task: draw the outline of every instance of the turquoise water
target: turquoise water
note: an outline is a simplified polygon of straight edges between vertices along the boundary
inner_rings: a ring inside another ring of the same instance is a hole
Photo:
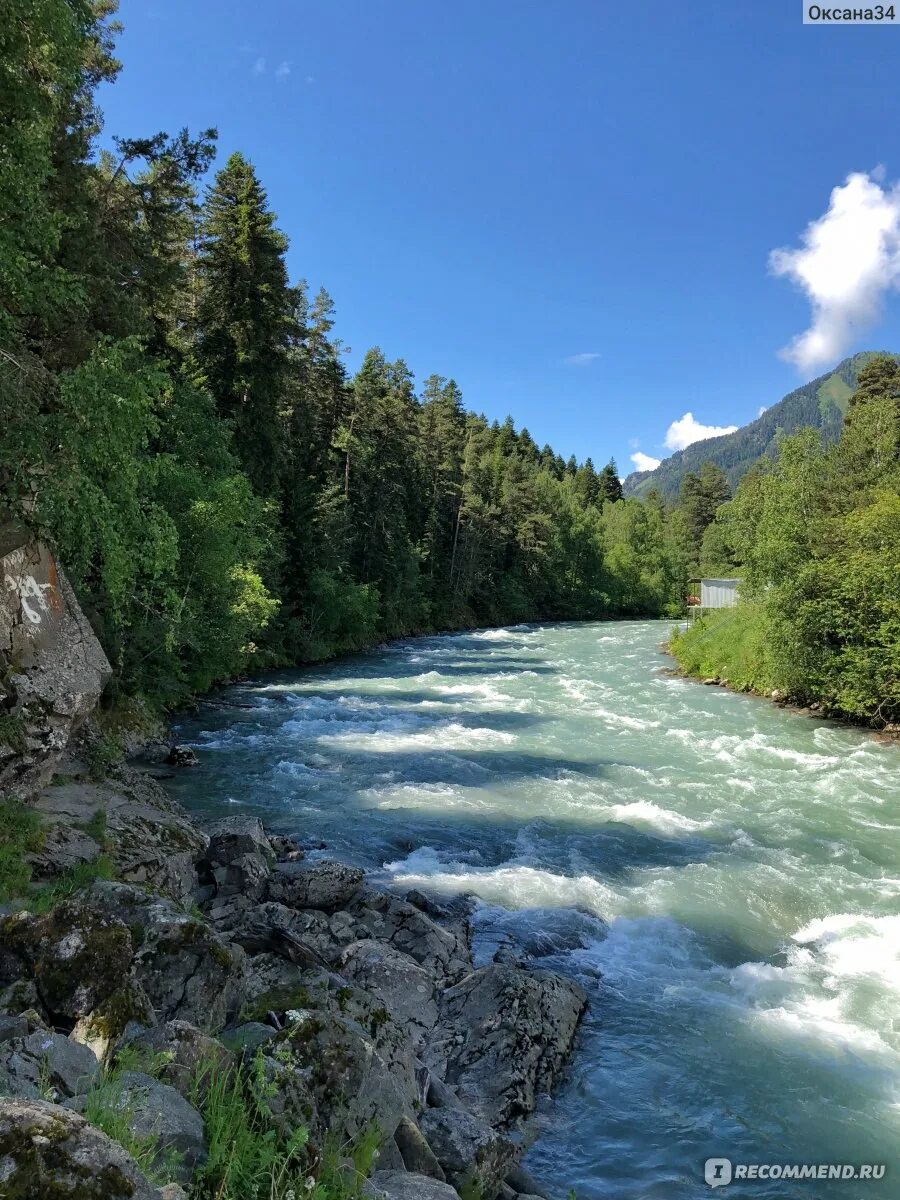
[[[672,1200],[709,1196],[702,1165],[712,1155],[750,1163],[887,1163],[882,1182],[736,1182],[716,1193],[726,1198],[900,1197],[900,750],[864,734],[671,676],[659,647],[668,626],[651,621],[608,624],[531,626],[419,639],[319,668],[280,674],[226,690],[180,726],[179,736],[199,749],[201,767],[180,774],[171,787],[187,808],[208,813],[255,810],[274,828],[324,839],[331,854],[361,863],[398,887],[475,894],[478,952],[487,958],[499,942],[514,940],[544,965],[579,977],[592,1000],[568,1077],[538,1115],[528,1167],[558,1194],[574,1187],[584,1200]]]

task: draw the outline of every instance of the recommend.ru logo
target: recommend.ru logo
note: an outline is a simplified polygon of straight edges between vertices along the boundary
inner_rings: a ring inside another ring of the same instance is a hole
[[[713,1188],[727,1185],[734,1180],[839,1180],[859,1182],[884,1179],[886,1164],[835,1164],[795,1163],[791,1164],[773,1163],[733,1164],[730,1159],[717,1157],[707,1159],[704,1166],[704,1177],[707,1184]]]

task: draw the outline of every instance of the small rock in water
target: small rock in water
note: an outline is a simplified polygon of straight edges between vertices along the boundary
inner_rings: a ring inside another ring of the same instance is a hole
[[[185,767],[198,765],[199,760],[194,750],[190,746],[173,745],[170,749],[165,761],[168,765],[180,767]]]

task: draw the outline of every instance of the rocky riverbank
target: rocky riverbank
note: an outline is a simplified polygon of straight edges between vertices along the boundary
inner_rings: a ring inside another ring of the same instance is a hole
[[[160,1196],[152,1181],[164,1179],[202,1197],[211,1147],[202,1098],[206,1077],[265,1080],[263,1105],[274,1137],[286,1143],[299,1127],[309,1131],[300,1158],[314,1181],[324,1145],[344,1147],[346,1193],[398,1197],[511,1197],[537,1188],[516,1165],[525,1141],[523,1123],[564,1067],[586,999],[577,984],[553,973],[503,961],[475,968],[465,905],[446,905],[417,892],[402,896],[370,887],[362,870],[314,855],[289,838],[268,836],[256,818],[236,816],[201,831],[148,773],[124,765],[98,784],[86,763],[71,753],[59,760],[55,776],[29,803],[42,822],[41,846],[30,854],[34,880],[46,884],[89,875],[99,861],[105,873],[40,913],[25,899],[7,908],[0,931],[0,1193],[16,1200],[46,1195],[51,1182],[76,1197]],[[86,1120],[110,1097],[130,1134],[149,1147],[150,1177]],[[351,1161],[351,1149],[368,1141],[373,1147],[368,1179]],[[87,1178],[107,1180],[98,1191]]]
[[[415,891],[402,896],[370,886],[361,869],[322,857],[294,839],[268,835],[258,819],[239,815],[202,830],[158,784],[161,761],[140,766],[112,762],[108,736],[91,724],[110,667],[50,550],[22,538],[4,556],[0,632],[0,1073],[0,1196],[5,1200],[184,1200],[351,1200],[362,1195],[397,1200],[489,1200],[541,1193],[517,1163],[526,1142],[525,1121],[562,1071],[586,1002],[584,992],[570,979],[505,960],[475,967],[466,903],[446,904]]]

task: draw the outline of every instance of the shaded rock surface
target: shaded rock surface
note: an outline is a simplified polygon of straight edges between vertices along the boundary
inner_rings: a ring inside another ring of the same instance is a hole
[[[52,552],[17,524],[0,524],[0,705],[4,718],[4,733],[0,740],[0,793],[25,797],[48,781],[60,754],[64,751],[74,731],[93,711],[112,669]]]
[[[63,764],[62,773],[31,801],[44,823],[43,847],[30,857],[35,879],[52,879],[74,866],[93,861],[104,852],[113,864],[117,877],[125,881],[150,884],[162,893],[182,902],[188,900],[197,882],[194,862],[205,849],[207,840],[182,809],[148,774],[126,767],[118,768],[115,776],[100,783],[90,780],[87,767],[76,758]]]
[[[577,983],[550,971],[532,971],[513,966],[493,964],[475,971],[443,994],[440,1020],[423,1054],[427,1064],[456,1091],[460,1099],[488,1122],[509,1126],[533,1111],[538,1094],[549,1091],[563,1067],[574,1040],[575,1031],[586,1004],[586,995]]]
[[[0,1044],[0,1096],[36,1099],[46,1099],[49,1092],[55,1100],[71,1097],[89,1090],[99,1075],[99,1063],[91,1050],[58,1033],[46,1030],[36,1030],[28,1035],[13,1038]]]
[[[397,1171],[376,1171],[364,1186],[363,1195],[374,1200],[459,1200],[457,1192],[447,1183],[422,1175]]]
[[[180,1182],[188,1183],[195,1167],[206,1159],[206,1148],[202,1115],[175,1089],[141,1072],[124,1070],[110,1087],[112,1104],[123,1113],[132,1132],[140,1138],[154,1139],[157,1149],[154,1156],[159,1165],[168,1164]],[[80,1112],[85,1102],[82,1096],[66,1102],[66,1107]]]
[[[516,1156],[516,1149],[512,1142],[494,1130],[487,1123],[471,1113],[456,1109],[443,1108],[427,1110],[421,1119],[421,1131],[444,1171],[447,1179],[458,1188],[472,1184],[486,1196],[495,1196]]]
[[[141,1173],[131,1157],[118,1145],[76,1113],[47,1102],[20,1099],[0,1101],[0,1189],[16,1200],[47,1200],[55,1195],[69,1200],[158,1200],[158,1192]]]

